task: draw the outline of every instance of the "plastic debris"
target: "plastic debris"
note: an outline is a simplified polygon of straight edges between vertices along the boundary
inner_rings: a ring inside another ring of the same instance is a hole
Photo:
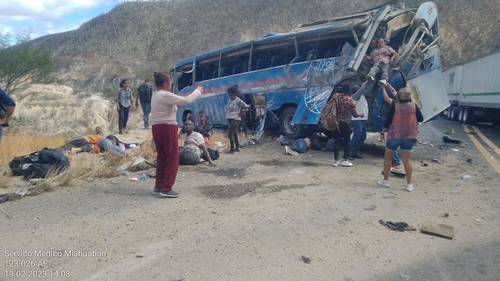
[[[135,177],[130,177],[129,180],[132,181],[139,181],[139,178]]]
[[[444,137],[443,135],[443,139],[442,137],[444,143],[459,144],[463,142],[463,141],[459,139],[451,138],[450,137],[445,135]]]
[[[468,175],[463,175],[461,178],[461,180],[471,180],[472,178],[472,176]]]
[[[455,152],[460,152],[460,150],[455,148],[452,148],[454,149],[450,149]]]
[[[402,232],[407,231],[414,231],[417,229],[404,222],[397,222],[385,221],[381,219],[380,221],[379,219],[379,223],[389,229],[394,231],[398,231]]]

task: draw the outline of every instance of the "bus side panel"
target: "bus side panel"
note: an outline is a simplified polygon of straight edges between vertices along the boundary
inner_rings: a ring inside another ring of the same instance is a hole
[[[450,106],[447,94],[442,71],[438,68],[412,79],[408,81],[408,85],[416,89],[417,99],[417,103],[420,107],[424,118],[424,123],[440,113]]]

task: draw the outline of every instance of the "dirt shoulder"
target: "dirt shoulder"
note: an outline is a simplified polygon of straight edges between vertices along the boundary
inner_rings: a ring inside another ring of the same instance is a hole
[[[416,148],[415,177],[415,193],[402,191],[403,180],[391,178],[393,189],[381,189],[374,184],[380,177],[381,159],[368,155],[350,168],[333,168],[332,153],[309,152],[296,157],[284,155],[282,147],[275,143],[246,147],[240,154],[222,156],[215,168],[204,166],[180,168],[176,189],[181,197],[174,200],[160,199],[150,196],[153,180],[133,182],[124,177],[89,183],[81,186],[42,194],[38,196],[2,204],[0,214],[2,271],[33,269],[9,266],[11,260],[45,261],[37,270],[68,271],[72,280],[497,280],[500,275],[500,232],[498,175],[485,163],[470,145],[454,152],[437,144],[443,130],[456,124],[437,121],[423,129],[422,140],[436,145],[420,145]],[[454,227],[455,239],[449,240],[414,232],[397,232],[388,230],[378,223],[380,219],[406,222],[415,227],[426,222],[447,224]],[[12,257],[15,252],[28,253],[36,251],[71,251],[70,256]],[[472,180],[460,180],[463,174],[471,174]],[[60,280],[53,276],[41,280]],[[436,158],[440,163],[429,161]]]

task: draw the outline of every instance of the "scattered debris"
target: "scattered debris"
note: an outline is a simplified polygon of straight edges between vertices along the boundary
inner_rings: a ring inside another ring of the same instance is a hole
[[[302,254],[301,259],[304,263],[309,264],[311,263],[311,258],[303,255]]]
[[[440,224],[424,223],[421,227],[420,231],[425,234],[434,235],[440,237],[446,238],[451,240],[454,236],[454,228],[448,225]]]
[[[460,150],[455,148],[450,149],[455,152],[460,152]]]
[[[410,281],[412,278],[410,275],[400,274],[400,277],[406,281]]]
[[[404,178],[406,175],[406,174],[403,170],[395,169],[391,169],[390,172],[390,174],[396,177],[400,178]],[[381,172],[382,176],[384,173],[383,169]]]
[[[471,180],[472,178],[472,176],[468,175],[463,175],[461,178],[461,180]]]
[[[472,163],[472,159],[470,158],[469,158],[465,161],[470,164]]]
[[[427,163],[423,162],[421,162],[421,164],[423,167],[427,167],[429,165]]]
[[[444,137],[443,135],[443,139],[442,137],[444,143],[459,144],[461,144],[463,141],[459,139],[451,138],[450,137],[445,135]]]
[[[0,204],[7,202],[9,199],[9,194],[1,194],[0,197]]]
[[[449,128],[447,132],[446,133],[446,134],[451,135],[455,134],[455,129],[453,128]]]
[[[441,216],[444,217],[449,217],[450,216],[449,213],[445,213]]]
[[[139,178],[135,177],[130,177],[129,180],[132,181],[139,181]]]
[[[285,146],[285,153],[292,156],[298,156],[299,154],[299,153],[292,150],[292,148],[291,150],[289,146]]]
[[[383,225],[387,228],[394,231],[398,231],[402,232],[407,231],[414,231],[417,229],[404,222],[397,222],[385,221],[381,219],[380,221],[379,219],[379,223]]]
[[[474,220],[477,222],[481,222],[484,220],[480,218],[478,218]]]
[[[136,254],[135,257],[138,258],[142,258],[145,256],[141,254]]]
[[[431,162],[436,163],[438,163],[439,165],[440,161],[439,159],[431,159]]]

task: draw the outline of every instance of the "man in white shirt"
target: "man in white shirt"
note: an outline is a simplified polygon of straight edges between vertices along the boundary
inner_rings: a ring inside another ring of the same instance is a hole
[[[185,125],[184,132],[185,130],[184,139],[184,147],[192,151],[197,154],[200,159],[204,159],[208,161],[211,166],[215,166],[215,164],[211,158],[207,146],[205,139],[201,133],[194,131],[194,122],[190,120],[186,120],[184,124]]]
[[[364,95],[362,95],[359,100],[356,101],[356,112],[361,113],[363,117],[353,117],[351,121],[351,125],[353,132],[351,143],[351,158],[362,158],[359,152],[363,144],[367,137],[367,132],[366,128],[365,123],[368,118],[368,106],[367,101]]]

